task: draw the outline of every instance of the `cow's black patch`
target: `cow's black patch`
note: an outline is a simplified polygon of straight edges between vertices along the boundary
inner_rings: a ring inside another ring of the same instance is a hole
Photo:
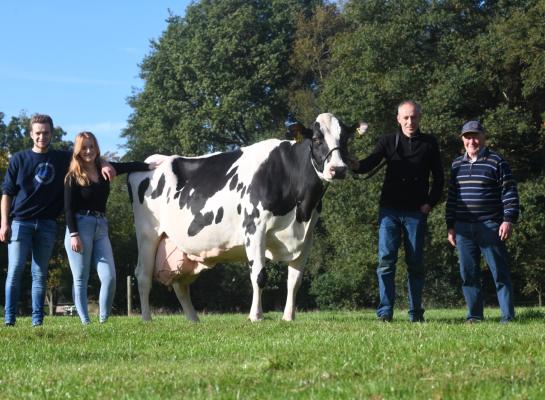
[[[243,184],[241,181],[237,186],[236,191],[238,192],[243,188]]]
[[[167,201],[167,205],[169,203],[170,199],[171,187],[169,187],[167,193],[166,197]]]
[[[236,173],[231,180],[229,186],[229,190],[232,191],[234,190],[237,185],[238,180],[238,176]]]
[[[179,157],[173,160],[172,165],[172,170],[177,179],[176,192],[180,209],[187,207],[193,215],[197,215],[204,207],[207,201],[216,193],[223,189],[236,173],[237,169],[231,166],[243,155],[241,150],[224,153],[219,153],[209,157],[195,158],[187,158]]]
[[[188,230],[190,237],[195,235],[206,226],[214,222],[213,213],[207,213],[203,216],[201,212],[208,200],[215,194],[225,188],[228,182],[236,175],[237,167],[232,168],[233,164],[244,154],[239,150],[229,152],[216,154],[209,157],[193,158],[177,157],[172,162],[172,170],[176,178],[176,193],[174,197],[178,200],[179,209],[188,208],[194,217]]]
[[[249,247],[251,242],[250,243],[250,239],[251,238],[247,237],[246,244],[245,243],[246,247]]]
[[[242,189],[240,197],[243,198],[246,191],[246,187],[245,185]]]
[[[257,279],[257,283],[259,288],[262,289],[265,287],[267,280],[268,276],[267,275],[266,269],[263,267],[258,275]]]
[[[241,212],[241,206],[240,202],[237,206],[237,212],[240,216]]]
[[[254,260],[249,260],[249,266],[252,267],[254,263]]]
[[[313,211],[320,201],[324,188],[310,161],[310,152],[312,142],[309,138],[294,144],[287,141],[282,143],[270,153],[268,158],[262,163],[254,175],[248,190],[250,201],[255,207],[261,202],[263,209],[270,211],[276,216],[285,215],[295,208],[297,222],[309,221]]]
[[[158,182],[158,183],[157,187],[153,190],[151,194],[151,198],[154,199],[160,196],[161,196],[162,193],[164,189],[165,183],[165,176],[166,175],[162,174]]]
[[[127,186],[128,190],[129,198],[131,204],[133,203],[133,199],[132,186],[128,178],[131,175],[128,175],[127,178]]]
[[[220,207],[217,212],[216,215],[215,220],[215,224],[219,224],[222,220],[224,212],[223,207]]]
[[[259,215],[259,211],[255,207],[251,214],[248,214],[246,210],[244,210],[244,219],[242,223],[243,228],[245,229],[245,233],[248,234],[254,234],[256,231],[256,227],[255,220]]]
[[[145,193],[149,186],[150,182],[150,181],[149,177],[146,177],[146,178],[142,180],[138,186],[138,192],[139,202],[142,204],[144,201],[144,197]]]
[[[214,219],[214,216],[212,212],[208,212],[203,215],[200,212],[195,215],[193,220],[188,228],[188,236],[194,236],[198,234],[202,229],[209,225],[211,225]]]

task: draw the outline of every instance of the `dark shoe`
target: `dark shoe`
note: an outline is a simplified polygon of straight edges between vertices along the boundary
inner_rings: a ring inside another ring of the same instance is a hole
[[[7,322],[5,324],[6,327],[11,327],[15,326],[15,323]]]
[[[465,323],[468,324],[477,324],[481,322],[482,320],[475,318],[468,318]]]
[[[391,316],[381,315],[383,316],[378,316],[378,320],[381,322],[385,322],[388,323],[392,321],[392,317]]]
[[[410,321],[410,322],[415,323],[424,323],[426,322],[423,316],[415,318],[411,320]]]

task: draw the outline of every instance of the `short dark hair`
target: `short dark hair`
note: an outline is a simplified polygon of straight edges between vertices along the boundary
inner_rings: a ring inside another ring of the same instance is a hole
[[[41,123],[50,125],[51,132],[53,133],[54,129],[53,122],[52,118],[48,115],[42,114],[33,114],[30,120],[30,128],[32,131],[32,125],[36,123]]]
[[[400,103],[399,104],[397,108],[397,114],[399,114],[399,111],[401,107],[407,104],[409,104],[413,106],[416,110],[419,115],[421,115],[422,110],[420,104],[413,100],[407,99],[409,100],[405,100]]]

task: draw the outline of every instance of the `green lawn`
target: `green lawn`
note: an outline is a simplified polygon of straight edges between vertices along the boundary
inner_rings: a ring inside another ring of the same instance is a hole
[[[89,326],[82,326],[76,317],[47,318],[43,327],[31,328],[29,318],[19,318],[15,328],[0,328],[0,399],[41,398],[128,398],[156,399],[181,398],[263,399],[270,398],[351,399],[355,398],[388,399],[412,398],[417,399],[545,399],[545,313],[537,309],[518,309],[519,321],[500,326],[498,310],[486,310],[487,322],[475,325],[463,324],[464,310],[429,310],[426,324],[411,324],[405,320],[406,312],[397,312],[394,323],[376,322],[373,311],[351,312],[301,312],[293,323],[282,322],[280,313],[268,313],[262,323],[249,323],[243,314],[201,315],[201,324],[189,324],[182,315],[156,317],[152,323],[144,323],[137,317],[115,317],[102,326],[95,321]]]

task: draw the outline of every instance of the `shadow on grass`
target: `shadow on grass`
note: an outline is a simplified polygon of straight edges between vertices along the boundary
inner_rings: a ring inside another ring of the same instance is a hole
[[[523,310],[517,313],[515,321],[524,323],[529,322],[543,322],[545,319],[545,312],[541,310],[535,309],[523,309]]]
[[[534,309],[523,309],[518,311],[516,315],[516,319],[512,323],[521,323],[521,324],[537,322],[541,322],[545,321],[545,311]],[[447,324],[462,324],[466,322],[466,317],[449,317],[435,316],[431,318],[430,317],[429,322],[435,322]],[[482,321],[484,322],[500,323],[501,317],[499,316],[492,317],[487,317]]]

